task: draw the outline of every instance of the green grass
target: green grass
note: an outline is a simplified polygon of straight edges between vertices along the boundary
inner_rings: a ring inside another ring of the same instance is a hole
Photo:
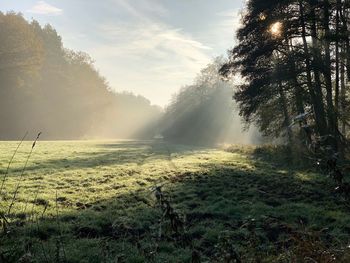
[[[202,262],[229,262],[229,256],[238,253],[243,262],[302,262],[310,257],[318,262],[333,262],[325,259],[335,257],[337,262],[346,262],[347,247],[350,242],[350,218],[348,202],[334,193],[334,183],[324,175],[283,165],[271,158],[261,158],[253,147],[234,147],[227,151],[154,142],[120,141],[115,142],[74,141],[70,142],[38,142],[22,180],[16,200],[10,215],[6,213],[9,206],[23,166],[31,145],[28,141],[22,145],[11,166],[8,178],[5,183],[5,192],[1,194],[0,211],[6,215],[9,224],[4,224],[0,236],[0,262],[100,262],[191,262],[194,253],[199,254]],[[159,220],[163,217],[151,188],[160,184],[164,194],[184,223],[185,229],[178,237],[173,233],[167,220],[162,223],[162,234],[159,239]],[[4,175],[9,160],[18,142],[0,142],[0,175]]]

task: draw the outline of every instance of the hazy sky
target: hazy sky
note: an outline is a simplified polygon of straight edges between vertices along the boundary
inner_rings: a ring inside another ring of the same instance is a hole
[[[244,0],[75,0],[48,0],[44,1],[26,0],[0,0],[0,10],[4,12],[12,10],[22,12],[27,19],[36,19],[42,24],[51,23],[62,37],[65,47],[89,53],[96,62],[96,66],[109,82],[111,87],[117,91],[127,90],[147,97],[152,103],[164,106],[175,92],[183,85],[190,84],[198,72],[216,56],[226,54],[226,50],[233,45],[234,37],[234,29],[237,25],[239,20],[239,12],[242,8]]]

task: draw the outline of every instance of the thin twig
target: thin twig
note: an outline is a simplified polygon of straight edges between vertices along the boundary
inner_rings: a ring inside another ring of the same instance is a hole
[[[21,182],[26,169],[30,158],[34,149],[35,146],[41,134],[41,132],[39,132],[31,148],[31,150],[28,155],[24,166],[23,167],[22,171],[20,175],[19,180],[14,192],[12,200],[7,213],[9,215],[16,199],[20,185]]]
[[[18,150],[26,137],[28,133],[27,131],[25,134],[18,145],[17,146],[17,147],[14,152],[8,164],[4,177],[3,177],[0,189],[0,196],[3,190],[6,179],[8,175],[9,169]]]

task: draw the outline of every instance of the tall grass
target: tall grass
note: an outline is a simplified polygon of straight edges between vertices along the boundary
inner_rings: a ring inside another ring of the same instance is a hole
[[[10,160],[9,160],[7,168],[2,180],[0,190],[0,195],[2,194],[5,182],[9,172],[10,167],[13,161],[15,156],[16,156],[17,152],[24,140],[28,134],[28,132],[25,133],[25,134],[17,146],[17,147],[14,152]]]
[[[26,161],[23,167],[17,184],[14,192],[13,195],[11,202],[8,209],[7,214],[8,216],[11,212],[11,210],[16,200],[17,196],[20,186],[23,176],[25,172],[30,158],[32,154],[36,144],[39,138],[40,138],[41,132],[39,132],[36,138],[33,143],[30,151],[27,156]]]

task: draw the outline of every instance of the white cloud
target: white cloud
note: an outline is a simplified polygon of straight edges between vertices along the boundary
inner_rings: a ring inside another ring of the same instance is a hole
[[[106,32],[105,36],[112,38],[113,45],[118,41],[123,54],[140,55],[147,53],[148,57],[154,55],[157,57],[169,58],[174,55],[181,59],[188,59],[192,61],[203,62],[207,63],[210,60],[207,54],[212,48],[202,43],[186,33],[180,28],[176,28],[157,20],[152,16],[148,15],[146,6],[151,5],[153,10],[163,15],[168,11],[156,0],[150,1],[146,0],[138,1],[137,7],[132,5],[129,1],[121,0],[115,0],[119,5],[129,12],[130,15],[134,16],[135,20],[129,23],[125,23],[117,27],[113,25],[103,25],[101,30]],[[176,64],[178,60],[174,61],[168,61],[172,64]]]
[[[228,49],[235,45],[236,41],[236,34],[237,30],[241,27],[241,21],[242,13],[241,9],[237,8],[235,9],[227,10],[220,12],[216,13],[217,18],[210,28],[209,27],[201,37],[201,41],[215,47],[216,56],[220,55],[225,54]]]
[[[203,67],[212,61],[213,57],[220,54],[214,49],[218,44],[216,39],[222,39],[222,31],[218,32],[219,26],[212,24],[212,33],[217,35],[208,41],[205,36],[210,31],[207,27],[203,38],[196,32],[191,33],[177,26],[167,23],[168,19],[162,19],[162,16],[168,12],[162,5],[161,0],[140,0],[136,1],[120,0],[109,0],[115,4],[116,15],[111,19],[106,19],[100,24],[91,29],[97,42],[93,41],[87,44],[86,51],[93,56],[101,72],[106,75],[113,88],[120,91],[126,89],[145,96],[154,103],[165,105],[170,99],[172,94],[176,92],[183,86],[191,83]],[[223,52],[232,43],[223,41]],[[218,22],[225,22],[229,19],[223,16]],[[146,4],[152,4],[152,9]]]
[[[106,43],[97,47],[92,48],[91,53],[100,58],[113,58],[117,60],[128,61],[132,66],[137,67],[146,65],[147,73],[144,77],[149,78],[162,79],[163,83],[167,76],[169,81],[174,81],[179,84],[181,73],[184,77],[189,74],[194,77],[200,69],[211,61],[211,57],[208,53],[211,51],[211,47],[207,46],[184,33],[181,29],[177,29],[161,23],[151,22],[143,24],[127,24],[117,27],[109,25],[100,26],[100,31],[107,39],[108,44]]]
[[[49,4],[44,1],[38,1],[33,7],[26,11],[29,13],[44,15],[59,15],[63,13],[63,10],[57,7],[53,6]]]
[[[140,19],[147,20],[149,20],[149,17],[163,17],[168,15],[168,10],[162,5],[161,0],[140,0],[136,1],[124,0],[111,0],[120,7],[127,11],[131,15]],[[133,1],[134,5],[130,3],[132,3]]]
[[[133,6],[129,1],[119,0],[114,0],[133,18],[119,23],[112,22],[103,24],[98,26],[95,31],[99,32],[97,38],[103,40],[100,45],[92,47],[87,51],[95,56],[97,62],[102,61],[105,66],[102,71],[108,73],[109,78],[117,90],[124,89],[131,89],[135,92],[146,96],[156,103],[163,105],[168,102],[172,93],[176,92],[182,86],[191,83],[200,70],[212,60],[212,48],[182,30],[157,19],[152,15],[149,15],[145,9],[138,6]],[[162,14],[166,12],[160,5],[155,10]],[[138,5],[144,0],[139,0]]]
[[[221,25],[227,29],[232,30],[230,31],[235,32],[241,25],[241,10],[239,9],[231,9],[233,10],[224,11],[217,13],[218,16],[223,17],[222,22],[221,20]]]
[[[110,41],[112,45],[115,49],[121,51],[117,53],[125,55],[127,54],[132,55],[139,55],[145,52],[160,52],[161,50],[181,55],[181,51],[187,50],[193,52],[203,52],[206,50],[211,50],[212,48],[198,41],[194,40],[191,36],[187,35],[180,29],[173,28],[161,23],[149,22],[145,24],[124,24],[119,26],[109,25],[100,25],[99,30],[106,41]]]
[[[225,10],[217,13],[218,16],[227,17],[235,17],[237,14],[237,9],[233,9],[229,10]]]

